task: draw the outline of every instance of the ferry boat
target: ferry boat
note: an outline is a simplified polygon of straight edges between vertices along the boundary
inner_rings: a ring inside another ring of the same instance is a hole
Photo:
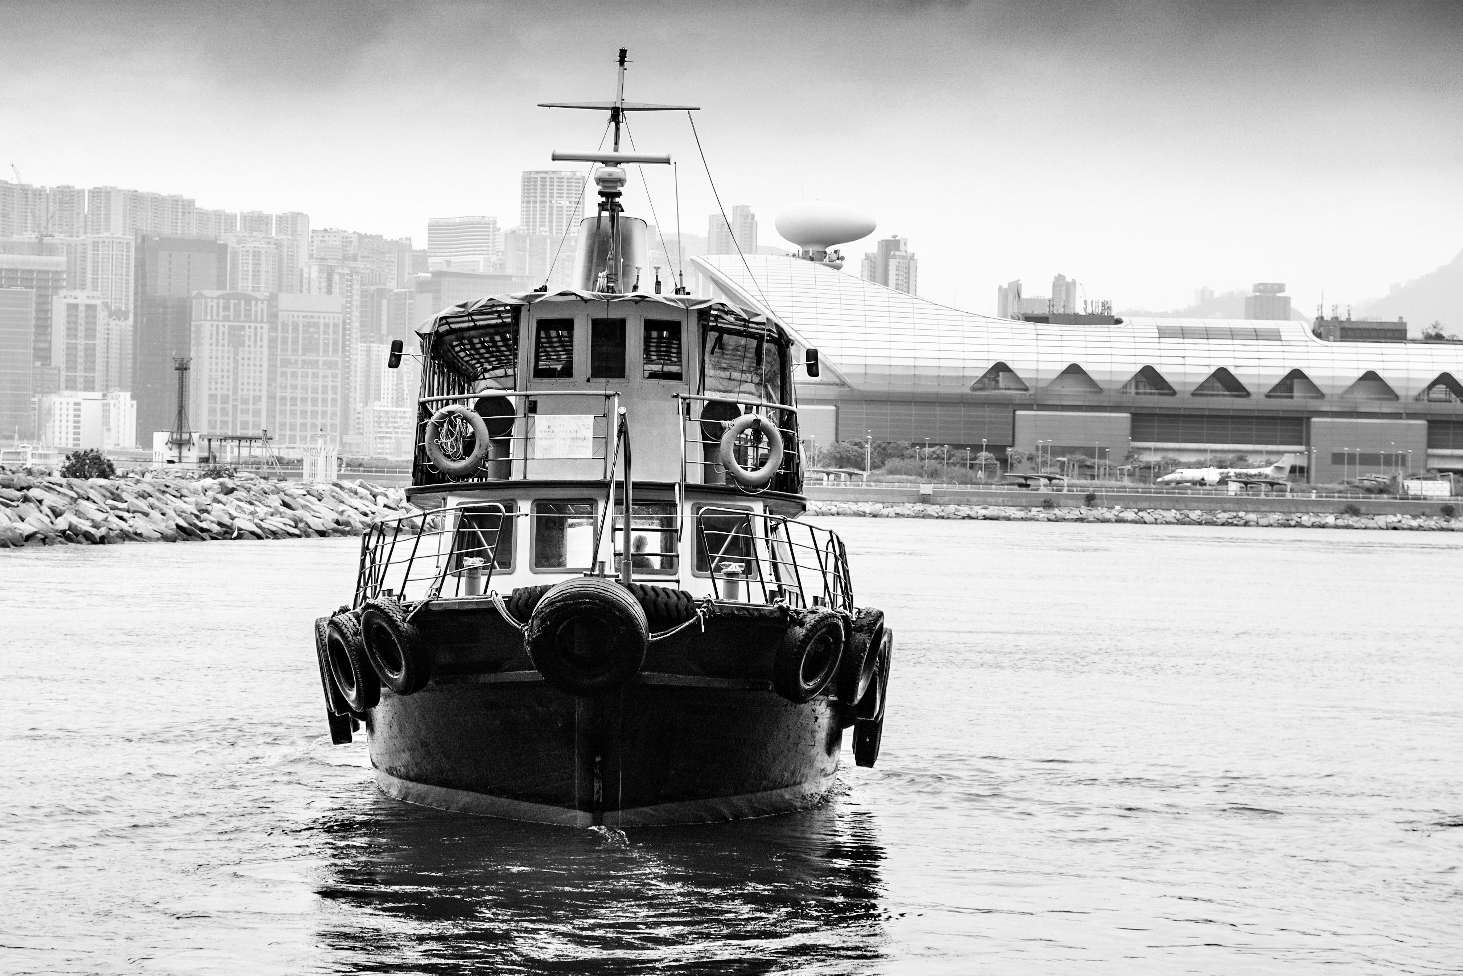
[[[566,825],[635,825],[715,821],[792,811],[818,803],[832,787],[847,729],[857,764],[871,767],[879,755],[893,638],[880,610],[856,605],[844,544],[830,531],[807,523],[794,371],[818,372],[817,350],[803,350],[774,317],[647,280],[647,225],[620,208],[627,164],[667,163],[669,158],[620,151],[620,131],[627,112],[695,108],[625,102],[623,49],[614,101],[549,106],[609,111],[613,149],[554,154],[553,159],[595,163],[598,211],[580,223],[574,289],[497,295],[447,308],[419,330],[421,378],[409,515],[378,521],[364,534],[352,602],[316,622],[316,647],[332,738],[340,744],[364,727],[379,789],[402,800],[448,810]]]

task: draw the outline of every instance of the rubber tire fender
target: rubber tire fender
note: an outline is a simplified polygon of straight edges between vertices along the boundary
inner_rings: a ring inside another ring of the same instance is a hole
[[[327,640],[329,617],[316,618],[314,626],[315,646],[326,707],[325,712],[333,744],[346,744],[352,741],[352,726],[348,706],[334,682],[330,667],[327,648]]]
[[[853,749],[856,766],[872,768],[877,761],[881,744],[893,641],[892,631],[886,628],[877,656],[876,675],[865,697],[867,702],[861,700],[856,708],[857,717],[854,724]]]
[[[437,410],[429,420],[425,434],[425,449],[429,458],[439,471],[448,476],[457,479],[469,476],[476,472],[489,451],[489,436],[487,426],[482,416],[462,404],[449,404]],[[469,425],[474,433],[474,448],[467,457],[455,460],[446,457],[439,440],[441,425],[452,416],[462,417]]]
[[[808,614],[799,624],[789,627],[775,653],[772,668],[773,689],[782,697],[795,704],[801,704],[812,700],[824,691],[836,675],[844,649],[844,625],[842,619],[831,610],[819,609]]]
[[[719,462],[730,478],[743,488],[760,490],[770,484],[781,466],[784,455],[784,447],[780,431],[770,420],[758,414],[743,414],[730,425],[722,436],[718,456]],[[755,426],[768,440],[767,457],[761,466],[751,471],[742,467],[735,457],[735,441],[745,432]]]
[[[580,577],[555,584],[538,602],[524,631],[524,644],[529,657],[546,682],[564,692],[581,697],[598,697],[624,686],[642,667],[650,639],[646,614],[636,598],[617,583],[598,577]]]
[[[838,683],[838,698],[848,706],[853,706],[865,695],[874,675],[885,629],[883,611],[876,609],[866,609],[859,612],[849,626],[850,638],[839,670]]]
[[[380,698],[380,682],[366,657],[362,641],[359,617],[353,611],[333,615],[327,624],[326,647],[332,678],[342,697],[353,712],[364,713],[377,704]]]
[[[361,615],[362,642],[368,660],[380,682],[398,695],[409,695],[426,686],[430,681],[433,662],[431,648],[414,625],[407,620],[406,612],[399,602],[390,598],[377,597],[367,601]]]

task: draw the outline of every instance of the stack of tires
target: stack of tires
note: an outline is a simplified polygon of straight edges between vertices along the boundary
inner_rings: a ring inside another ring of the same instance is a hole
[[[353,723],[379,702],[382,686],[400,695],[410,695],[430,682],[432,664],[431,651],[399,603],[388,596],[370,599],[359,613],[343,607],[332,616],[316,620],[316,645],[332,738],[335,743],[350,742]]]

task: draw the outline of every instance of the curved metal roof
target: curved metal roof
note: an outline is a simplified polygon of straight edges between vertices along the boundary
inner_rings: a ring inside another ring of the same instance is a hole
[[[1315,337],[1303,322],[1127,317],[1116,325],[1067,325],[1008,320],[948,308],[809,261],[780,256],[748,255],[692,258],[732,300],[771,314],[802,344],[816,346],[833,369],[820,380],[799,379],[800,384],[832,383],[867,392],[968,393],[996,363],[1003,363],[1032,391],[1042,390],[1077,364],[1104,393],[1117,393],[1147,366],[1158,373],[1180,397],[1205,396],[1214,384],[1204,385],[1219,369],[1226,370],[1252,398],[1262,399],[1298,368],[1326,399],[1389,399],[1376,383],[1356,384],[1370,370],[1401,400],[1425,399],[1428,388],[1463,374],[1463,343],[1328,342]]]

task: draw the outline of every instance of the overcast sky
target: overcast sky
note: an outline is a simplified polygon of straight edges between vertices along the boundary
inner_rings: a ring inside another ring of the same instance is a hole
[[[1463,244],[1463,4],[1274,2],[682,3],[149,2],[0,2],[0,165],[16,164],[27,183],[119,186],[186,194],[206,208],[307,211],[313,224],[410,237],[423,247],[428,216],[495,214],[507,228],[518,222],[518,173],[551,165],[550,150],[594,148],[604,122],[593,114],[535,109],[536,101],[612,96],[615,48],[630,48],[627,98],[702,105],[697,123],[724,203],[753,205],[765,244],[778,244],[772,222],[780,207],[805,197],[847,202],[876,216],[879,233],[907,236],[920,260],[921,294],[939,302],[991,312],[997,284],[1020,277],[1030,293],[1046,293],[1054,272],[1078,278],[1088,298],[1159,310],[1187,304],[1201,284],[1220,291],[1285,280],[1300,307],[1361,301],[1454,258]],[[639,148],[672,153],[679,162],[683,227],[703,236],[714,204],[684,114],[633,118]],[[669,172],[646,169],[661,224],[675,223]],[[628,208],[649,217],[638,191]]]

